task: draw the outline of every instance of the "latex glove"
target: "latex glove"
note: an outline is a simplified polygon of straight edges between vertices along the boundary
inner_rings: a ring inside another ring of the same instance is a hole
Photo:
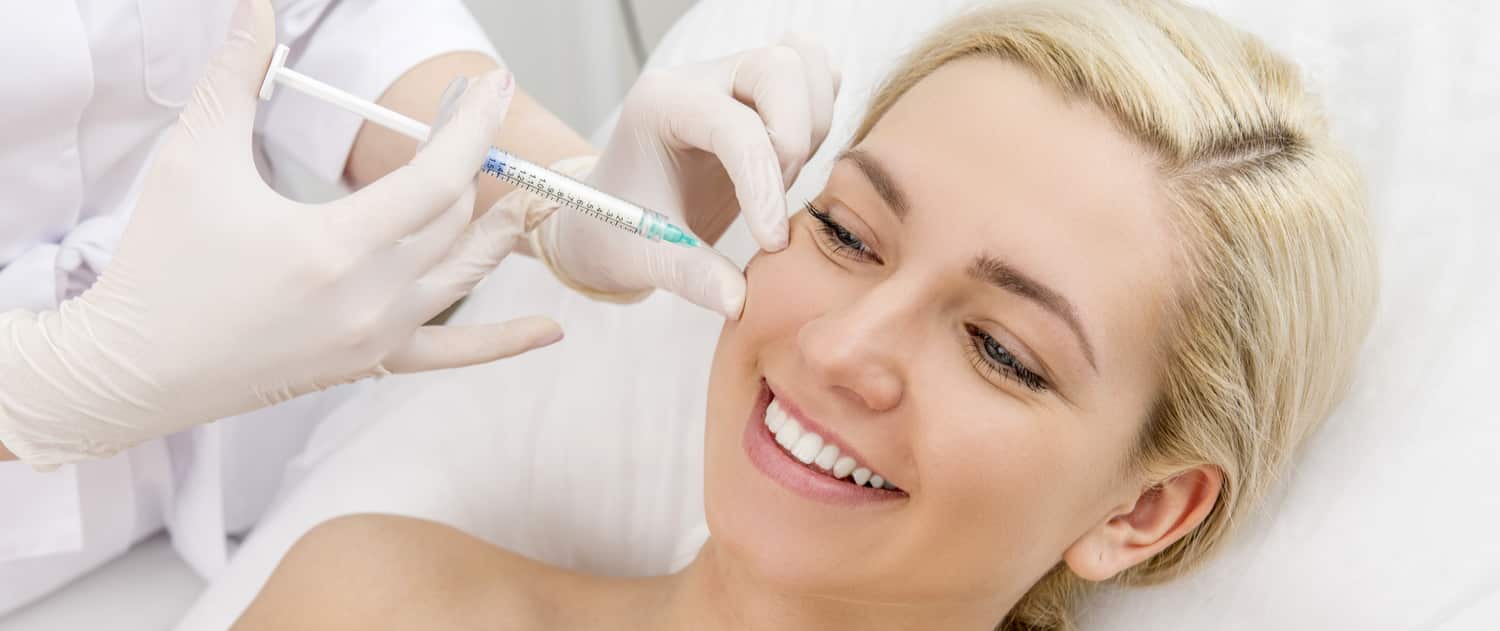
[[[208,70],[148,172],[141,197],[112,262],[92,289],[47,313],[10,312],[0,319],[0,441],[21,459],[40,467],[108,455],[147,439],[373,375],[444,368],[488,361],[547,344],[562,336],[556,324],[542,317],[474,328],[421,326],[467,292],[512,249],[525,219],[512,213],[489,212],[470,226],[477,171],[515,90],[509,75],[498,71],[481,78],[459,99],[449,120],[409,164],[351,196],[323,205],[306,205],[282,198],[263,183],[254,167],[250,146],[258,90],[274,45],[274,21],[268,0],[245,0],[238,6],[227,44]]]
[[[792,36],[779,46],[749,51],[711,62],[645,73],[627,95],[618,124],[587,181],[594,187],[659,212],[713,244],[742,211],[751,233],[764,250],[776,251],[786,247],[788,214],[784,196],[793,179],[828,134],[839,80],[823,47],[806,39]],[[600,292],[619,294],[661,287],[730,318],[737,318],[743,305],[746,284],[740,269],[711,248],[687,248],[635,238],[576,212],[564,211],[546,221],[538,238],[553,258],[557,274]]]

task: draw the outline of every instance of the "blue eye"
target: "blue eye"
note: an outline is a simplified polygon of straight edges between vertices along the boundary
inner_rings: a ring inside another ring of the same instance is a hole
[[[862,250],[866,249],[862,241],[840,225],[832,224],[828,226],[833,232],[835,237],[843,245],[858,250]]]
[[[1049,386],[1041,376],[1029,369],[1002,345],[986,332],[974,326],[965,326],[972,342],[968,345],[971,362],[983,372],[992,373],[998,376],[1015,380],[1033,391],[1046,390]]]
[[[827,213],[807,202],[804,209],[819,223],[818,230],[828,248],[835,253],[855,260],[879,263],[883,263],[882,259],[857,236],[836,221]]]

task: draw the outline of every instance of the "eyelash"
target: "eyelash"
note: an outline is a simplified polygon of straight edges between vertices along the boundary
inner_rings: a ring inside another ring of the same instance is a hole
[[[837,254],[854,260],[879,263],[884,261],[858,237],[831,218],[828,213],[816,207],[810,202],[806,202],[804,206],[806,211],[819,222],[818,231],[827,247]]]
[[[1048,383],[1039,375],[1026,367],[1013,355],[983,330],[973,326],[965,326],[971,341],[966,346],[966,353],[976,369],[997,377],[1010,379],[1038,393],[1049,388]],[[882,259],[859,238],[810,202],[806,202],[804,206],[809,215],[819,222],[818,231],[826,246],[835,254],[858,261],[883,263]]]
[[[1049,385],[1041,376],[1026,367],[1013,355],[986,332],[968,324],[966,329],[972,341],[966,348],[971,362],[976,368],[999,377],[1011,379],[1033,391],[1039,392],[1048,389]]]

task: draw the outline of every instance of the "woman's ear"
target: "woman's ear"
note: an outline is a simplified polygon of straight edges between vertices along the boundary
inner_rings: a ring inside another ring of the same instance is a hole
[[[1106,580],[1149,558],[1189,533],[1203,521],[1217,501],[1223,481],[1222,470],[1210,465],[1200,465],[1177,473],[1159,483],[1142,490],[1132,502],[1084,535],[1064,552],[1063,560],[1076,575],[1090,581]]]

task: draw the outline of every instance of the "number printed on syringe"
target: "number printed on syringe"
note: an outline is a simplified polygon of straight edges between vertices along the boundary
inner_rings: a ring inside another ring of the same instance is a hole
[[[625,222],[620,216],[607,212],[596,204],[573,197],[556,188],[549,186],[540,178],[525,172],[518,172],[508,169],[500,170],[496,169],[493,174],[510,181],[517,186],[532,193],[551,200],[562,205],[574,208],[593,218],[615,227],[638,233],[640,226]]]

